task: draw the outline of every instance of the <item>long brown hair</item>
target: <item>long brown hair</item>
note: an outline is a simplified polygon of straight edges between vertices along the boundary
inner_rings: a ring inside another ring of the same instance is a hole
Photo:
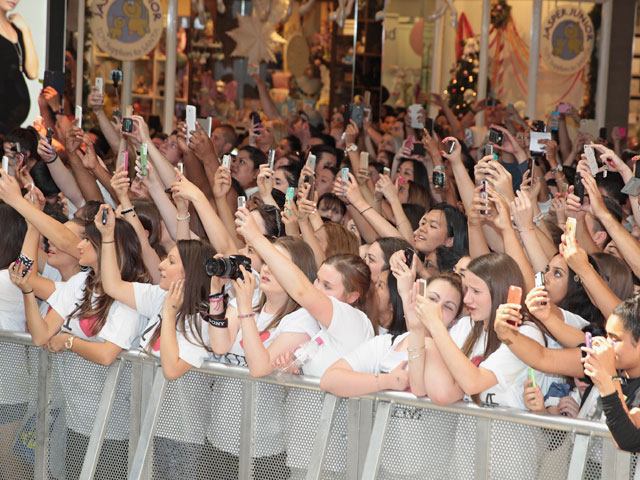
[[[142,260],[141,244],[133,227],[123,219],[116,219],[114,233],[117,263],[121,273],[122,280],[126,282],[132,282],[149,283],[151,278]],[[90,271],[87,277],[82,299],[69,316],[77,319],[96,317],[97,321],[93,324],[92,336],[97,335],[105,324],[114,299],[103,292],[100,272]],[[93,222],[88,222],[85,228],[85,237],[97,252],[99,266],[101,263],[101,250],[102,240],[101,235]],[[94,294],[98,296],[94,299]]]
[[[292,237],[280,237],[274,243],[274,245],[283,247],[289,253],[294,264],[305,274],[309,281],[313,283],[316,278],[316,269],[313,252],[309,245],[301,239]],[[299,309],[300,305],[289,296],[287,300],[264,330],[267,331],[278,326],[283,317]],[[266,296],[263,292],[257,311],[261,311],[266,302]]]
[[[142,224],[144,229],[148,232],[148,239],[151,246],[158,255],[160,259],[164,259],[167,255],[166,249],[164,247],[161,243],[162,237],[162,219],[159,210],[153,201],[146,199],[133,199],[132,202],[139,219]]]
[[[209,351],[212,351],[211,347],[204,342],[202,333],[201,322],[197,320],[200,311],[206,311],[209,303],[208,298],[210,291],[210,278],[206,273],[204,265],[206,260],[214,256],[215,250],[209,243],[201,240],[178,240],[176,244],[185,273],[184,298],[180,311],[176,320],[176,332],[182,333],[188,342],[203,347]],[[147,346],[147,353],[151,353],[151,348],[160,337],[161,329],[161,323],[153,334]],[[190,333],[194,336],[193,340],[186,334],[188,325]]]
[[[468,266],[468,271],[476,275],[486,283],[491,297],[491,309],[487,326],[484,322],[474,322],[472,331],[461,348],[466,357],[470,356],[476,343],[480,337],[483,329],[487,328],[487,340],[482,357],[483,361],[498,349],[501,344],[493,327],[497,308],[502,304],[506,303],[508,295],[508,290],[511,285],[518,286],[525,291],[525,286],[522,274],[516,262],[509,255],[498,253],[489,253],[473,259]]]
[[[375,289],[372,285],[371,280],[371,273],[369,267],[359,255],[346,254],[339,254],[328,258],[324,263],[333,266],[341,275],[345,293],[357,292],[359,296],[352,306],[361,310],[368,316],[376,333],[378,329],[378,313]]]
[[[359,252],[359,243],[357,237],[343,225],[334,222],[328,221],[323,223],[327,240],[327,247],[325,250],[326,257],[330,257],[334,255],[344,253],[357,255]]]

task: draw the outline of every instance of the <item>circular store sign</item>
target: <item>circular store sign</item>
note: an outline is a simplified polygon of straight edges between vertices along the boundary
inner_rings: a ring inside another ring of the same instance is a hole
[[[138,59],[150,52],[156,45],[161,37],[164,26],[162,5],[160,0],[94,0],[92,7],[92,13],[91,28],[95,39],[102,50],[114,58],[125,61]]]
[[[571,74],[577,72],[589,61],[594,45],[594,29],[591,21],[587,14],[581,8],[577,7],[559,7],[549,13],[542,26],[540,42],[541,55],[545,62],[553,71],[563,74]]]

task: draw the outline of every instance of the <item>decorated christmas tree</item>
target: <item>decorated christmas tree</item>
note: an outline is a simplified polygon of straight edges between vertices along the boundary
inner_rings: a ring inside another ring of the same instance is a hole
[[[470,37],[464,43],[462,54],[455,66],[451,71],[452,75],[452,79],[444,92],[449,106],[458,117],[462,118],[471,108],[476,99],[477,93],[477,83],[479,67],[479,44],[475,37]]]

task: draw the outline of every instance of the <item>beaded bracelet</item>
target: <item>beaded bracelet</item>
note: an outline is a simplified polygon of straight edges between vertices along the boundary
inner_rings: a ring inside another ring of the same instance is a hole
[[[255,317],[255,313],[249,313],[251,314],[242,315],[238,315],[237,318],[240,319],[251,318]]]

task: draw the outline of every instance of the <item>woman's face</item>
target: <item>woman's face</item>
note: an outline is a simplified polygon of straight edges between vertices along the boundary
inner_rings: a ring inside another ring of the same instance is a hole
[[[427,286],[426,291],[426,297],[432,301],[440,305],[442,310],[442,321],[448,328],[455,319],[461,303],[462,299],[460,292],[449,282],[441,279],[432,280]]]
[[[171,135],[166,138],[159,150],[172,165],[177,165],[181,158],[181,153],[179,149],[176,135]]]
[[[289,183],[284,169],[280,169],[275,170],[273,178],[274,178],[273,188],[274,188],[286,194]]]
[[[396,153],[396,146],[394,138],[391,134],[385,134],[383,136],[379,146],[379,151],[385,151],[390,152],[394,154]]]
[[[6,12],[13,10],[18,4],[20,0],[0,0],[0,10]]]
[[[320,170],[316,170],[316,191],[319,199],[323,194],[331,192],[333,189],[333,184],[335,177],[332,171],[328,169],[324,169]]]
[[[449,239],[447,236],[447,231],[446,216],[442,210],[433,209],[423,216],[420,221],[418,229],[414,233],[414,241],[416,249],[423,253],[428,254],[441,245],[448,245]]]
[[[408,161],[403,161],[400,165],[396,174],[396,178],[400,176],[404,178],[405,182],[410,180],[414,182],[414,167],[413,163]]]
[[[257,177],[257,169],[254,168],[254,164],[250,157],[249,152],[245,150],[240,150],[236,156],[232,156],[231,159],[230,169],[232,177],[239,182],[241,186],[245,189],[251,186]]]
[[[164,290],[169,290],[172,283],[185,279],[185,272],[177,246],[174,246],[169,252],[166,258],[160,263],[158,267],[160,275],[160,281],[158,286]]]
[[[261,272],[262,267],[263,265],[263,261],[261,257],[254,250],[250,245],[246,245],[246,246],[240,249],[239,253],[250,258],[251,262],[251,268],[257,272]]]
[[[78,259],[59,249],[51,242],[49,242],[49,248],[47,252],[48,257],[46,262],[53,267],[62,270],[68,267],[72,267],[78,265]],[[74,222],[66,222],[65,227],[81,238],[84,234],[84,228]]]
[[[491,314],[491,305],[492,301],[488,286],[485,281],[470,271],[467,271],[464,280],[467,290],[464,297],[464,303],[472,320],[475,322],[479,321],[488,322]]]
[[[410,189],[409,185],[407,181],[405,181],[398,185],[398,198],[401,204],[404,204],[409,203],[409,189]]]
[[[328,219],[333,222],[338,223],[342,222],[343,215],[341,210],[336,206],[324,200],[318,207],[318,212],[321,217]]]
[[[274,145],[273,122],[271,121],[262,122],[260,129],[260,133],[258,137],[257,141],[261,146],[266,147],[270,147]]]
[[[276,152],[275,156],[276,160],[282,158],[291,153],[291,146],[289,142],[286,138],[285,138],[280,141],[276,147],[275,152]]]
[[[78,261],[79,265],[88,267],[92,267],[95,272],[98,268],[98,260],[97,251],[88,239],[85,236],[77,246],[80,254]]]
[[[363,258],[369,267],[371,271],[371,279],[374,284],[378,279],[385,264],[384,254],[378,242],[373,242],[368,249],[368,250]]]
[[[268,297],[277,294],[286,294],[286,293],[266,263],[263,263],[260,271],[260,288]],[[291,261],[291,255],[286,249],[279,245],[274,247],[283,255]]]
[[[556,255],[551,260],[545,272],[545,288],[549,295],[550,300],[556,305],[564,299],[568,290],[569,276],[569,270],[566,262],[561,255]]]
[[[321,292],[328,296],[330,296],[346,303],[354,303],[357,299],[357,297],[350,302],[347,300],[351,300],[349,293],[345,291],[342,275],[334,266],[324,263],[317,272],[317,277],[313,285]]]
[[[392,320],[393,310],[390,301],[390,294],[388,286],[388,277],[391,271],[387,270],[380,273],[376,282],[375,282],[377,302],[378,302],[379,321],[381,326],[388,329]]]

